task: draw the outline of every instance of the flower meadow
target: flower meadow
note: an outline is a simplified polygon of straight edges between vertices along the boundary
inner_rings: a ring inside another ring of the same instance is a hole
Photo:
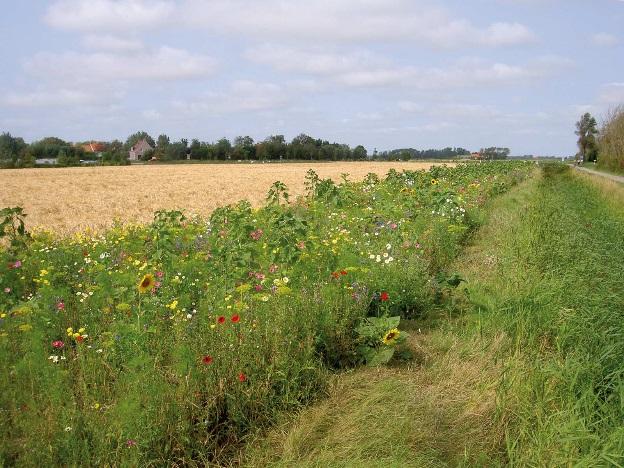
[[[277,181],[268,193],[266,205],[256,210],[244,201],[214,211],[210,218],[188,218],[180,211],[157,212],[150,225],[120,225],[102,233],[81,233],[65,238],[42,232],[31,236],[20,226],[21,210],[4,210],[4,245],[0,254],[0,411],[0,464],[5,465],[122,466],[201,465],[225,461],[247,433],[271,424],[280,412],[296,410],[323,393],[330,372],[360,365],[387,363],[406,339],[399,319],[422,317],[437,301],[449,264],[472,229],[478,225],[484,204],[530,174],[531,163],[501,162],[434,167],[429,171],[390,171],[384,179],[370,173],[362,182],[322,180],[310,170],[306,177],[307,195],[290,201],[287,187]]]

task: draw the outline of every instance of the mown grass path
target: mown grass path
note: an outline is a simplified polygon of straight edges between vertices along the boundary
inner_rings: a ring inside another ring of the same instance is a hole
[[[494,201],[487,222],[455,265],[468,280],[449,301],[446,307],[432,312],[427,319],[413,325],[411,345],[416,358],[410,363],[392,368],[358,371],[338,377],[327,399],[253,445],[246,455],[250,466],[624,466],[624,295],[620,272],[624,271],[624,189],[614,183],[562,169],[550,169]]]
[[[575,169],[591,174],[603,177],[620,183],[624,183],[624,176],[613,174],[607,172],[603,172],[586,168],[584,167],[575,167]]]

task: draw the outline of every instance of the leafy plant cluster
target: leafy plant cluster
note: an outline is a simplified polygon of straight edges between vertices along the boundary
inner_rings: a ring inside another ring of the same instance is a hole
[[[271,424],[278,412],[295,409],[320,395],[331,369],[388,362],[407,336],[399,327],[400,318],[415,318],[426,312],[442,289],[459,280],[443,273],[470,229],[477,224],[479,210],[491,197],[510,187],[531,172],[531,163],[471,164],[424,171],[391,172],[384,179],[372,174],[360,182],[323,180],[309,171],[306,196],[293,201],[282,183],[273,185],[266,205],[258,210],[245,201],[216,210],[209,219],[190,218],[180,212],[158,212],[149,226],[122,225],[100,234],[81,233],[67,239],[41,234],[29,237],[20,224],[23,214],[19,209],[4,210],[4,230],[12,244],[0,252],[0,361],[5,377],[0,380],[0,459],[4,465],[205,465],[224,458],[249,430]]]

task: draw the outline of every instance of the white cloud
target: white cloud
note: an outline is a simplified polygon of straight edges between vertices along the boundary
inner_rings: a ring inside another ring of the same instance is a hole
[[[591,38],[592,43],[597,46],[606,47],[612,47],[618,45],[619,41],[618,37],[612,34],[602,32],[600,33],[594,34]]]
[[[265,44],[260,46],[250,48],[244,53],[244,57],[256,63],[269,65],[279,71],[286,72],[301,72],[309,74],[328,75],[347,72],[355,68],[374,64],[379,60],[367,52],[356,52],[348,54],[341,54],[325,51],[321,49],[309,50],[299,50],[295,48],[281,45]]]
[[[45,17],[45,21],[52,26],[62,29],[91,32],[96,31],[135,31],[139,29],[147,29],[166,22],[171,18],[175,10],[175,5],[172,1],[153,0],[60,0],[53,3],[48,10]]]
[[[180,115],[187,116],[216,115],[229,113],[267,111],[285,107],[290,100],[290,96],[281,86],[271,83],[260,83],[244,80],[234,81],[226,91],[212,91],[196,97],[191,100],[173,100],[172,105],[175,112]]]
[[[604,104],[611,105],[624,105],[624,82],[613,82],[615,83],[610,83],[603,86],[599,97],[599,101]]]
[[[216,63],[214,59],[206,56],[194,54],[184,50],[167,47],[162,47],[153,51],[144,51],[134,54],[115,54],[106,52],[84,53],[71,52],[61,53],[40,53],[25,62],[25,69],[35,76],[42,76],[54,81],[67,82],[94,82],[128,80],[169,80],[188,79],[208,76],[215,71]]]
[[[87,35],[83,40],[83,45],[89,49],[114,52],[133,52],[140,51],[144,47],[142,42],[140,40],[118,37],[110,35]]]
[[[425,106],[419,103],[407,100],[402,100],[397,103],[398,108],[402,111],[412,113],[422,112],[425,110]]]
[[[53,89],[41,90],[25,93],[12,92],[5,96],[4,101],[6,105],[16,107],[71,107],[97,104],[102,102],[102,96],[95,93],[81,90],[61,88],[62,89]]]
[[[523,65],[512,65],[504,63],[493,63],[478,59],[464,59],[447,68],[420,68],[415,66],[394,64],[385,57],[366,52],[350,52],[334,50],[308,49],[300,49],[284,46],[265,45],[247,50],[245,57],[257,63],[268,65],[279,71],[319,76],[333,83],[349,87],[375,87],[398,86],[426,89],[438,89],[452,87],[464,87],[499,84],[521,84],[529,81],[543,78],[573,65],[570,60],[555,56],[541,57]]]
[[[446,9],[432,6],[424,0],[293,0],[286,2],[282,0],[182,0],[175,1],[119,0],[58,0],[47,10],[46,21],[51,25],[62,29],[82,31],[133,31],[157,27],[165,23],[179,27],[189,26],[199,30],[208,30],[226,35],[249,36],[266,40],[311,40],[323,42],[347,41],[367,43],[377,41],[410,41],[414,44],[437,47],[501,46],[529,43],[535,41],[535,35],[527,26],[514,22],[497,22],[487,25],[477,25],[464,18],[455,17]]]

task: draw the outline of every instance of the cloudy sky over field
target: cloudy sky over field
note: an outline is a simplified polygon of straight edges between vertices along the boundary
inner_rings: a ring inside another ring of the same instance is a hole
[[[624,0],[260,0],[22,0],[5,4],[0,19],[0,131],[8,131],[29,141],[51,135],[73,140],[124,138],[137,129],[206,141],[247,134],[259,140],[270,134],[283,134],[289,139],[302,132],[316,137],[379,149],[460,146],[475,150],[483,146],[510,146],[513,154],[573,154],[575,150],[574,123],[585,110],[600,116],[624,98]]]

